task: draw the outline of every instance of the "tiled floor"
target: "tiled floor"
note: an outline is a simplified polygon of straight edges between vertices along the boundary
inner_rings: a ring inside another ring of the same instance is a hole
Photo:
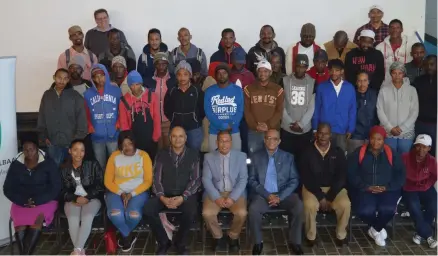
[[[348,246],[340,247],[336,247],[334,243],[334,227],[323,226],[318,228],[318,245],[313,248],[303,246],[305,254],[312,255],[437,255],[437,249],[430,249],[425,245],[417,246],[412,241],[412,235],[414,230],[412,225],[400,221],[395,230],[395,234],[391,237],[391,227],[388,228],[389,236],[386,247],[377,247],[367,234],[367,228],[363,226],[355,226],[352,231],[353,239]],[[293,254],[288,250],[286,237],[287,229],[274,229],[267,227],[263,232],[264,240],[264,254],[269,255],[284,255]],[[149,232],[145,231],[136,233],[138,239],[131,253],[132,255],[153,254],[155,250],[155,239]],[[199,231],[193,231],[191,236],[190,253],[200,255],[209,255],[213,254],[211,246],[212,239],[208,233],[204,244]],[[94,231],[87,242],[87,255],[97,255],[105,254],[105,245],[102,232]],[[54,233],[43,235],[40,243],[37,248],[36,254],[42,255],[52,254],[56,243],[56,238]],[[241,255],[251,255],[252,245],[246,242],[246,235],[242,232],[241,239]],[[72,250],[72,244],[68,237],[64,234],[60,254],[64,255],[70,254]],[[0,248],[0,254],[5,255],[10,253],[10,247]],[[227,251],[216,253],[219,255],[226,255]],[[171,250],[168,254],[176,254]]]

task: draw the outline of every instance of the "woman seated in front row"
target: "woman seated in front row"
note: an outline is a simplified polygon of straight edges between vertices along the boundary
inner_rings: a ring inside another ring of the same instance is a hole
[[[64,210],[68,221],[70,237],[74,246],[74,250],[71,255],[85,255],[84,245],[91,231],[93,219],[99,211],[103,198],[104,189],[103,184],[103,173],[102,169],[97,161],[84,161],[85,151],[85,145],[83,140],[78,139],[71,142],[69,149],[70,158],[61,167],[61,174],[63,185],[61,196],[61,201],[64,201]]]
[[[368,235],[380,246],[385,246],[385,241],[387,234],[385,227],[394,216],[398,202],[401,196],[401,189],[404,184],[406,175],[404,166],[400,155],[393,149],[384,143],[386,135],[385,129],[380,126],[373,126],[370,131],[370,142],[358,148],[348,156],[348,175],[349,187],[354,190],[351,198],[353,210],[363,222],[369,225]]]
[[[108,217],[114,225],[120,231],[122,238],[122,243],[119,242],[123,252],[130,252],[137,238],[130,236],[132,230],[137,226],[141,219],[143,207],[149,196],[148,190],[152,184],[152,162],[148,154],[144,151],[137,149],[135,145],[135,141],[131,131],[122,131],[119,136],[118,141],[118,150],[112,153],[108,161],[104,177],[104,183],[108,191],[105,196]]]
[[[58,168],[54,161],[46,156],[44,152],[38,148],[38,135],[35,133],[25,133],[21,139],[22,149],[23,151],[19,153],[10,165],[3,187],[4,195],[12,202],[11,211],[11,216],[15,229],[15,238],[21,255],[31,255],[35,249],[37,243],[41,234],[41,231],[44,221],[47,226],[53,221],[54,215],[58,205],[57,200],[61,190],[61,181]]]

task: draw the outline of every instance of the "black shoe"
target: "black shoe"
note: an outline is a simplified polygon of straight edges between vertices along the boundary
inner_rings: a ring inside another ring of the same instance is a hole
[[[342,247],[345,245],[348,245],[348,240],[346,238],[342,239],[340,239],[336,238],[335,243],[337,246]]]
[[[189,253],[189,251],[185,245],[178,245],[174,246],[176,247],[177,254],[180,255],[188,255]]]
[[[130,236],[123,238],[122,241],[123,241],[122,252],[130,252],[132,249],[137,239],[138,238],[134,236],[134,237],[130,235]]]
[[[296,255],[303,255],[304,253],[301,247],[301,245],[291,244],[289,244],[289,247],[292,252]]]
[[[252,255],[261,255],[261,254],[263,250],[263,243],[259,243],[261,244],[256,244],[253,246]]]
[[[306,238],[305,241],[306,241],[306,245],[309,247],[314,247],[316,243],[316,240],[310,240]]]
[[[23,229],[25,230],[22,230],[15,232],[15,237],[16,243],[18,247],[20,255],[23,255],[24,253],[24,241],[27,233],[27,229]]]
[[[235,253],[239,252],[240,248],[239,239],[233,239],[229,238],[229,252],[234,254]]]
[[[40,229],[36,229],[30,228],[28,230],[26,238],[27,238],[25,243],[24,246],[24,254],[28,255],[32,255],[35,249],[40,237],[42,232]]]
[[[166,255],[168,250],[171,246],[171,242],[168,238],[168,240],[164,242],[158,242],[157,249],[155,253],[157,255]]]
[[[213,239],[212,246],[212,247],[215,252],[222,251],[226,251],[226,247],[224,243],[223,238],[218,238],[220,239]]]

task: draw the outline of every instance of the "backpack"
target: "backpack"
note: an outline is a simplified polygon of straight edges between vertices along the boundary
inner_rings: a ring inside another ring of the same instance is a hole
[[[393,156],[391,148],[387,145],[385,143],[384,147],[384,151],[386,155],[391,166],[393,166]],[[365,144],[361,146],[359,153],[359,164],[361,164],[362,163],[365,156],[366,151],[368,146],[368,144]]]
[[[65,50],[66,61],[66,63],[67,69],[70,61],[70,49],[71,48]],[[85,48],[86,49],[90,59],[90,63],[93,64],[93,53],[89,50]]]
[[[122,95],[120,99],[125,106],[125,108],[129,111],[131,111],[131,108],[128,103],[125,97],[123,96]],[[151,100],[151,94],[152,94],[150,90],[148,90],[148,102],[147,102],[150,106]],[[149,111],[149,109],[146,110]]]
[[[203,52],[202,49],[198,48],[197,49],[196,59],[202,64],[203,56],[202,57]],[[175,65],[177,65],[177,52],[178,48],[174,48],[174,50],[172,52],[173,58],[175,62]]]

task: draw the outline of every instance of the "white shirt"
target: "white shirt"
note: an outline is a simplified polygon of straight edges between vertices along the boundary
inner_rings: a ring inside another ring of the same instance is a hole
[[[335,83],[330,79],[331,82],[336,92],[337,96],[339,96],[340,91],[342,87],[343,81],[342,79],[341,82],[337,85],[333,84]]]
[[[313,60],[314,56],[314,46],[312,45],[308,47],[307,48],[301,45],[301,43],[299,43],[298,46],[298,54],[304,54],[308,56],[309,66],[308,65],[308,70],[312,67],[314,66]]]

